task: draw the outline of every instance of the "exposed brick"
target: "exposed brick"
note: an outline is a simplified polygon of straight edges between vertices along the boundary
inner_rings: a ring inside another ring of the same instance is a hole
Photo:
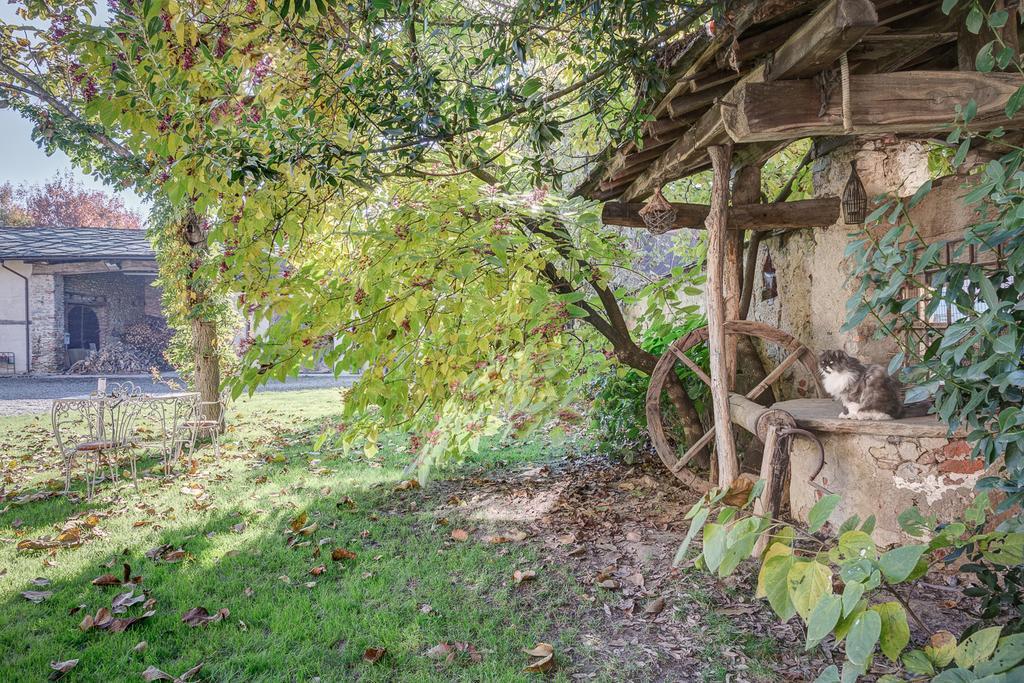
[[[945,473],[972,474],[980,471],[984,469],[984,464],[982,460],[977,459],[966,460],[962,459],[944,461],[938,465],[938,471]]]
[[[968,457],[972,450],[970,445],[965,440],[957,439],[949,442],[943,449],[943,453],[947,459],[964,459]]]

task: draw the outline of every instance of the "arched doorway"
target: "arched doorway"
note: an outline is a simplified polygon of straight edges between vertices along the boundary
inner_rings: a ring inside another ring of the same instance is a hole
[[[91,351],[99,349],[100,341],[99,321],[95,311],[91,307],[80,305],[72,305],[67,312],[68,350],[71,361],[85,356]]]

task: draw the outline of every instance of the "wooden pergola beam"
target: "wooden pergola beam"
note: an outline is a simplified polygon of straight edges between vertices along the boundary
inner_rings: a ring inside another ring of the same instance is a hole
[[[861,40],[867,33],[878,25],[878,15],[871,0],[831,0],[795,31],[775,52],[765,72],[765,79],[770,81],[808,76],[818,73],[833,64],[838,58]]]
[[[771,78],[788,78],[816,73],[828,66],[858,41],[879,22],[871,0],[830,0],[790,36],[777,50],[768,68],[759,67],[748,73],[723,96],[723,102],[732,102],[736,91],[744,86],[769,80],[768,69],[771,68]],[[626,201],[643,197],[668,180],[678,176],[681,169],[697,165],[696,161],[704,162],[707,158],[706,147],[728,143],[730,139],[723,124],[723,105],[716,103],[681,137],[666,150],[646,171],[635,178],[622,195]],[[622,183],[602,184],[602,190],[609,190]]]
[[[839,219],[840,203],[839,198],[819,198],[813,199],[779,203],[734,205],[728,209],[728,229],[734,231],[768,231],[822,227],[834,224]],[[606,202],[602,212],[602,221],[607,225],[641,228],[645,225],[638,211],[645,204],[638,202]],[[702,204],[673,203],[677,216],[670,229],[702,229],[709,214],[710,206]]]
[[[975,130],[990,130],[1010,123],[1004,112],[1007,101],[1024,83],[1024,77],[1008,74],[949,71],[911,71],[883,74],[854,75],[850,78],[852,129],[844,129],[841,96],[833,94],[823,115],[819,115],[821,100],[818,86],[809,79],[763,83],[750,82],[739,84],[729,96],[727,104],[721,107],[724,125],[733,141],[743,143],[788,140],[802,137],[846,134],[939,133],[950,130],[956,106],[965,106],[972,99],[977,103],[977,114],[969,126]]]

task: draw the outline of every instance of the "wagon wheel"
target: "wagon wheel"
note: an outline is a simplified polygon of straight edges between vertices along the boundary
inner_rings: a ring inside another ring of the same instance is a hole
[[[681,362],[709,387],[712,381],[699,366],[685,354],[688,350],[708,340],[708,327],[703,327],[692,331],[671,344],[659,360],[651,376],[646,401],[646,413],[649,433],[653,444],[660,458],[670,471],[685,484],[696,489],[708,489],[710,484],[685,468],[694,456],[714,440],[715,429],[714,425],[680,457],[670,443],[666,430],[661,409],[661,398],[669,373],[673,372],[676,362]],[[726,335],[744,335],[775,344],[788,352],[785,358],[760,382],[746,394],[746,399],[755,400],[782,377],[784,373],[797,363],[801,364],[812,378],[815,394],[819,397],[824,395],[815,356],[809,349],[789,334],[767,324],[743,320],[732,320],[723,325]]]

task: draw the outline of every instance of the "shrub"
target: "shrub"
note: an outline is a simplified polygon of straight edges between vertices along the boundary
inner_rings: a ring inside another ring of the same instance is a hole
[[[619,374],[606,374],[592,384],[593,400],[590,411],[591,427],[602,451],[619,454],[650,451],[651,446],[647,429],[645,406],[649,378],[633,369]],[[691,315],[680,325],[661,324],[653,326],[645,332],[641,342],[641,348],[660,357],[671,343],[693,330],[706,325],[706,319],[700,315]],[[677,364],[676,372],[694,403],[703,421],[706,421],[709,402],[709,388],[687,368]],[[708,351],[705,343],[690,350],[688,356],[704,369],[708,369]]]

